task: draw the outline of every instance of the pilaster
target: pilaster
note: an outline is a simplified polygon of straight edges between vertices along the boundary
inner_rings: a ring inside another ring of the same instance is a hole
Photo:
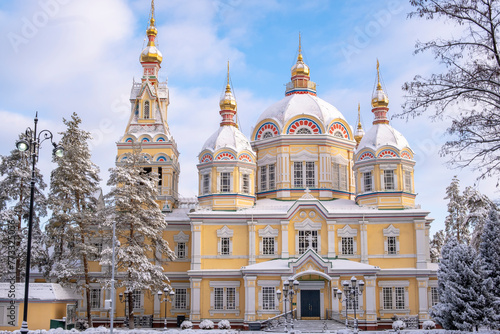
[[[422,278],[417,278],[418,288],[418,293],[419,313],[419,319],[424,321],[429,319],[428,306],[428,279],[429,278],[426,277]]]
[[[255,311],[256,309],[255,304],[256,288],[256,284],[257,276],[244,276],[245,292],[245,322],[250,322],[256,320],[256,315]]]
[[[200,321],[201,315],[201,283],[202,279],[198,278],[190,278],[191,300],[191,307],[190,320],[193,321]]]
[[[426,258],[427,260],[426,252],[427,248],[425,234],[425,220],[415,220],[414,223],[415,228],[416,258],[416,269],[427,269],[427,263]]]
[[[281,243],[282,247],[281,254],[281,258],[289,258],[289,254],[288,241],[289,240],[288,231],[289,221],[281,221]]]
[[[256,222],[254,221],[247,221],[248,226],[249,242],[249,263],[247,264],[251,265],[256,263],[256,249],[255,230]]]
[[[191,251],[192,257],[191,270],[201,270],[201,234],[202,222],[192,222],[191,224],[192,240]]]
[[[377,324],[376,296],[376,276],[364,276],[365,284],[365,292],[366,304],[365,308],[366,312],[366,324],[367,328],[376,328]]]
[[[335,258],[336,255],[335,250],[335,229],[334,229],[336,221],[327,221],[327,225],[328,233],[327,238],[328,238],[327,242],[328,246],[328,250],[327,257],[330,258]]]
[[[360,244],[361,250],[361,263],[365,263],[368,264],[368,242],[367,229],[367,225],[368,221],[359,221],[360,229],[360,240],[361,246]]]

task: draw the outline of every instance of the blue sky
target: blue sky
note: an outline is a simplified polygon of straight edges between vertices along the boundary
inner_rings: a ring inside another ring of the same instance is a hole
[[[427,75],[443,69],[430,54],[413,55],[415,41],[459,33],[459,28],[444,22],[406,19],[410,6],[404,0],[351,1],[329,0],[156,0],[157,39],[163,58],[160,80],[168,79],[171,102],[168,113],[168,122],[181,154],[181,196],[196,196],[197,182],[196,166],[197,155],[206,139],[216,130],[220,121],[218,103],[225,84],[227,59],[231,64],[231,78],[238,104],[238,115],[242,131],[249,136],[260,114],[270,105],[284,96],[284,85],[290,80],[290,68],[295,62],[300,31],[305,62],[311,67],[311,79],[317,83],[318,96],[337,107],[352,125],[356,124],[357,103],[361,104],[362,122],[366,131],[372,124],[370,101],[376,78],[376,60],[379,59],[384,88],[390,99],[389,117],[399,111],[404,98],[401,86],[417,74]],[[82,127],[92,132],[94,139],[91,144],[94,162],[100,166],[103,188],[116,154],[115,143],[124,132],[130,109],[128,99],[133,78],[141,77],[141,67],[138,58],[143,47],[150,9],[150,0],[27,0],[29,1],[0,1],[0,117],[0,154],[5,155],[12,149],[19,134],[32,125],[35,111],[39,111],[40,125],[55,132],[63,131],[62,117],[69,118],[72,112],[77,112],[83,121]],[[454,170],[445,165],[447,158],[439,156],[439,148],[446,138],[444,132],[448,119],[432,122],[424,116],[408,120],[392,119],[391,124],[405,135],[416,154],[415,180],[418,202],[435,220],[432,231],[442,228],[446,212],[445,189],[453,175],[459,175],[463,187],[474,184],[477,173],[472,170]],[[49,144],[42,147],[39,165],[47,177],[52,167]],[[493,198],[498,197],[493,183],[486,179],[478,184],[478,189]]]

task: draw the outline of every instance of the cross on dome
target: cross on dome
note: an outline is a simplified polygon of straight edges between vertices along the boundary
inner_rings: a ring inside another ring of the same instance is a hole
[[[219,103],[220,107],[220,113],[222,117],[221,126],[228,125],[238,127],[234,119],[235,114],[236,116],[237,104],[235,98],[231,90],[230,79],[229,64],[228,60],[227,67],[227,82],[225,92],[221,98]]]
[[[141,53],[140,61],[143,63],[151,62],[161,64],[162,60],[162,55],[160,51],[156,47],[155,43],[155,39],[157,35],[157,29],[155,25],[154,12],[154,0],[151,0],[151,13],[150,24],[147,30],[148,43],[147,46]]]

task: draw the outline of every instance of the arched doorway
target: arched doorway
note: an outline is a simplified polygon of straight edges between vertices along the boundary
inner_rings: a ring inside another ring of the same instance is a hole
[[[326,315],[329,304],[330,277],[323,273],[315,271],[309,271],[298,273],[293,278],[298,280],[300,284],[300,289],[296,300],[297,318],[305,320],[319,320],[326,319]]]

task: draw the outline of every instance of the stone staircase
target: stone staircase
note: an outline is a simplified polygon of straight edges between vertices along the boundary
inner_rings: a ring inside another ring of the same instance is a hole
[[[330,333],[337,330],[341,329],[345,329],[345,325],[334,320],[294,320],[293,332],[294,331],[301,333]],[[264,331],[272,332],[276,332],[285,333],[285,327],[283,323],[279,323],[279,324],[272,328],[268,328]],[[291,333],[292,331],[290,323],[287,325],[288,333]]]

